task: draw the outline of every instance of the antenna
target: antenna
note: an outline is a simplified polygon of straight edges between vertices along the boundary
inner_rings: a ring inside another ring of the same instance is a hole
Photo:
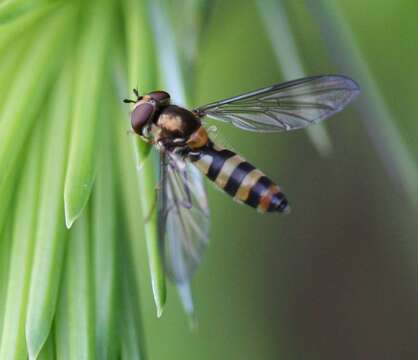
[[[139,92],[137,88],[135,88],[134,87],[133,92],[136,97],[136,100],[128,99],[124,99],[123,102],[126,103],[135,103],[143,98],[139,94]]]

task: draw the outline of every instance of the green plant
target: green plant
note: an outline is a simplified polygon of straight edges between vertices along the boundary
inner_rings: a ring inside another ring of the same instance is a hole
[[[157,218],[153,208],[156,179],[154,158],[148,146],[126,132],[129,128],[128,109],[123,107],[120,100],[128,95],[129,89],[139,86],[141,92],[153,90],[163,84],[182,103],[192,103],[200,38],[204,38],[210,4],[206,1],[188,1],[181,5],[188,18],[170,16],[172,10],[180,5],[166,1],[72,1],[16,1],[0,3],[0,195],[2,204],[0,210],[0,358],[22,359],[109,358],[138,359],[144,356],[143,332],[139,306],[139,279],[142,271],[139,242],[146,240],[151,282],[157,316],[161,316],[167,297],[166,283],[158,250]],[[284,12],[279,3],[257,1],[278,60],[285,77],[302,76],[302,65],[291,69],[288,64],[301,63],[296,51],[286,53],[274,43],[274,19]],[[401,180],[409,194],[413,194],[417,168],[411,165],[410,155],[401,142],[396,140],[394,157],[389,164],[401,164],[394,177]],[[323,154],[331,152],[326,132],[314,129],[313,142]],[[288,26],[282,21],[279,32],[287,42],[286,48],[298,48]],[[365,71],[360,62],[355,71]],[[141,220],[150,213],[149,222]]]
[[[142,214],[150,214],[149,221],[144,222],[152,287],[158,316],[161,316],[166,298],[165,278],[158,250],[157,218],[154,210],[156,176],[149,146],[126,132],[129,128],[128,117],[120,101],[130,88],[139,86],[141,93],[157,88],[154,37],[150,23],[152,16],[161,37],[171,36],[163,3],[156,2],[151,10],[146,2],[127,0],[122,3],[107,0],[102,2],[12,1],[2,4],[0,15],[3,30],[0,38],[2,77],[0,87],[5,95],[5,84],[13,83],[2,105],[0,145],[0,193],[3,201],[0,231],[3,239],[4,268],[2,285],[5,295],[0,304],[1,324],[8,336],[2,336],[1,358],[48,357],[48,352],[54,345],[58,358],[114,358],[118,352],[128,359],[141,358],[142,346],[138,341],[142,336],[138,304],[138,275],[135,263],[136,243],[142,236],[141,226],[131,226],[139,220],[137,204],[141,204]],[[182,82],[180,71],[170,64],[162,71],[174,73],[178,85]],[[113,337],[122,320],[124,337]]]

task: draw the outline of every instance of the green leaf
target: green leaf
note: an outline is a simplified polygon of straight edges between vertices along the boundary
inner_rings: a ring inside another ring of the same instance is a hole
[[[64,207],[62,195],[65,172],[65,163],[67,156],[67,134],[69,126],[69,115],[71,107],[71,97],[61,95],[72,87],[72,67],[67,63],[54,90],[51,105],[48,114],[48,125],[45,134],[45,141],[48,146],[42,165],[42,179],[39,191],[40,193],[39,215],[36,234],[35,251],[32,274],[26,330],[26,339],[29,353],[34,359],[47,339],[52,325],[56,304],[66,241],[66,232],[64,218]]]
[[[132,149],[135,155],[139,190],[140,196],[139,200],[142,208],[143,218],[148,217],[148,221],[144,223],[145,234],[147,247],[152,288],[157,311],[157,317],[161,316],[166,300],[166,292],[165,275],[159,250],[158,237],[158,224],[155,205],[156,201],[156,195],[154,189],[156,185],[155,168],[150,158],[145,161],[150,149],[149,145],[135,137],[131,137]],[[149,14],[147,2],[139,2],[130,0],[126,0],[125,5],[126,29],[128,48],[128,75],[130,85],[135,86],[140,83],[142,89],[150,90],[156,87],[155,80],[154,49],[152,46],[152,37],[150,33]],[[128,158],[125,154],[125,164]]]
[[[142,212],[147,245],[148,259],[151,276],[151,282],[158,318],[162,315],[163,310],[166,300],[166,293],[165,274],[160,252],[159,244],[158,221],[156,207],[157,198],[156,191],[156,181],[154,173],[155,169],[151,159],[141,163],[140,153],[136,139],[131,139],[132,144],[135,154],[136,166],[134,167],[140,175],[138,182],[140,195],[140,201],[142,208]]]
[[[67,18],[68,12],[61,11],[46,22],[38,33],[35,40],[28,50],[28,54],[20,67],[20,71],[19,75],[11,85],[5,99],[5,106],[0,115],[2,119],[1,123],[0,142],[0,190],[6,179],[11,173],[16,164],[16,160],[36,120],[35,114],[37,114],[53,74],[52,70],[57,63],[59,57],[53,56],[58,50],[62,40],[61,36],[68,25]],[[47,67],[51,70],[47,72],[43,71]]]
[[[120,276],[119,289],[122,295],[121,314],[119,323],[121,335],[121,359],[144,359],[144,338],[139,309],[139,296],[138,291],[142,268],[139,262],[145,258],[141,254],[141,236],[143,232],[143,222],[140,218],[141,211],[139,191],[136,180],[136,166],[128,136],[125,131],[121,121],[115,121],[116,126],[114,133],[118,135],[118,157],[119,173],[123,174],[120,178],[118,184],[121,192],[123,211],[119,211],[119,217],[118,228],[125,230],[120,232],[120,244],[117,249],[120,256]],[[149,243],[147,242],[149,265],[152,280],[156,278],[157,284],[164,284],[165,277],[158,248],[151,252]],[[154,301],[158,311],[163,308],[160,304],[164,304],[165,298],[161,299],[157,296],[165,295],[165,287],[163,288],[153,288],[154,294]],[[115,119],[121,119],[120,108],[116,108],[115,113]],[[155,264],[151,261],[161,261]]]
[[[2,70],[0,73],[0,110],[10,88],[10,84],[12,84],[16,73],[15,72],[22,57],[22,52],[23,48],[26,44],[21,40],[17,41],[9,47],[9,51],[1,57],[0,67]],[[10,174],[6,177],[0,187],[0,197],[2,200],[2,206],[0,206],[0,234],[2,231],[4,223],[8,220],[10,212],[9,206],[18,186],[18,179],[19,169],[12,169]],[[22,162],[22,153],[17,159],[17,163]],[[0,129],[2,125],[2,119],[0,116]]]
[[[82,28],[82,36],[77,50],[76,79],[72,121],[71,142],[64,193],[66,224],[69,229],[83,211],[90,195],[96,172],[97,148],[100,137],[100,126],[98,111],[102,94],[101,90],[106,62],[111,28],[114,12],[111,0],[93,2],[86,10],[86,18]]]
[[[63,281],[61,286],[59,302],[57,308],[55,334],[56,338],[57,358],[61,360],[70,359],[81,359],[85,360],[96,359],[95,353],[94,336],[95,332],[94,327],[93,290],[90,268],[90,258],[89,219],[86,212],[80,219],[71,232],[68,244]]]
[[[52,331],[49,336],[47,341],[43,347],[41,352],[38,357],[37,360],[53,360],[57,359],[56,357],[54,339],[54,334]]]
[[[10,216],[11,208],[10,210],[12,200],[17,187],[17,171],[13,171],[7,178],[3,185],[0,189],[0,197],[2,200],[2,204],[0,207],[0,234],[2,234],[8,222],[10,222]]]
[[[138,309],[139,297],[136,288],[136,284],[134,276],[130,273],[133,267],[131,263],[129,266],[129,259],[132,261],[128,253],[125,253],[123,267],[122,291],[123,307],[121,330],[122,335],[121,340],[121,358],[124,360],[136,360],[145,359],[144,352],[143,329],[141,325],[141,318],[139,308]]]
[[[5,331],[3,335],[3,323],[6,310],[6,293],[8,285],[8,279],[10,260],[10,256],[12,241],[12,225],[10,220],[6,225],[3,231],[0,231],[1,240],[0,243],[0,340],[6,333]]]
[[[137,87],[144,92],[155,90],[156,86],[156,77],[155,52],[153,38],[150,21],[148,1],[124,0],[124,13],[127,48],[127,55],[129,86],[133,87]]]
[[[187,105],[186,90],[183,77],[180,60],[180,55],[177,50],[178,49],[166,8],[161,0],[152,2],[151,10],[154,28],[154,34],[157,47],[158,58],[160,63],[160,68],[163,75],[163,79],[167,89],[171,94],[175,94],[174,100]],[[193,319],[193,302],[191,290],[189,281],[177,286],[177,288],[183,308],[188,315]]]
[[[262,18],[265,29],[273,48],[277,62],[285,79],[290,80],[300,78],[306,76],[303,67],[303,62],[298,51],[297,44],[292,32],[288,19],[287,13],[282,0],[257,0],[257,4]],[[316,126],[310,127],[306,130],[311,141],[317,150],[322,156],[326,156],[330,154],[332,150],[332,144],[327,131],[322,123]]]
[[[23,50],[27,45],[27,40],[31,40],[24,36],[23,42],[21,38],[13,44],[8,47],[8,51],[1,57],[0,61],[0,66],[2,70],[0,73],[0,108],[2,108],[3,104],[8,93],[10,89],[10,84],[12,84],[17,73],[18,66],[23,58]],[[0,119],[0,125],[1,123],[1,117]]]
[[[40,182],[41,132],[38,128],[31,147],[29,163],[24,169],[19,186],[18,195],[16,201],[16,210],[14,216],[13,232],[10,259],[9,276],[5,309],[5,315],[3,323],[3,333],[8,335],[1,337],[0,354],[0,359],[23,359],[27,357],[27,350],[25,338],[25,324],[27,312],[27,305],[35,234],[38,205],[38,194],[37,190]],[[7,238],[4,239],[3,243],[7,243]],[[6,253],[3,249],[1,253]]]
[[[102,118],[104,128],[104,144],[99,150],[101,158],[98,174],[93,193],[92,201],[93,245],[92,249],[95,291],[96,352],[99,359],[115,359],[120,339],[116,335],[116,311],[117,307],[116,281],[117,269],[119,265],[116,260],[117,249],[116,244],[117,228],[116,219],[115,184],[114,177],[115,171],[113,154],[114,144],[111,139],[111,131],[112,125],[109,121],[114,121],[109,106],[105,106]]]
[[[134,154],[131,147],[135,145],[134,140],[129,138],[123,125],[123,121],[116,121],[117,126],[115,133],[119,135],[118,140],[118,155],[119,173],[126,175],[121,177],[121,184],[122,194],[126,210],[127,222],[129,226],[129,235],[133,242],[138,242],[143,231],[143,225],[145,216],[150,213],[150,208],[155,207],[156,195],[154,190],[155,184],[153,174],[154,169],[150,163],[153,159],[147,159],[141,168],[139,168],[134,156],[138,156],[138,153]],[[161,316],[166,299],[166,293],[165,274],[161,257],[158,245],[158,236],[157,219],[154,211],[153,214],[145,226],[145,238],[147,246],[148,260],[154,299],[157,311],[157,316]],[[124,114],[118,111],[115,119],[123,119]],[[151,179],[147,176],[151,173]],[[132,247],[133,251],[137,248]],[[141,218],[138,214],[142,214]]]
[[[158,59],[160,71],[162,76],[162,80],[164,85],[172,96],[174,101],[183,104],[187,104],[187,99],[181,64],[180,60],[180,56],[169,18],[163,0],[152,1],[151,8],[151,15],[154,32],[154,37],[157,48]]]

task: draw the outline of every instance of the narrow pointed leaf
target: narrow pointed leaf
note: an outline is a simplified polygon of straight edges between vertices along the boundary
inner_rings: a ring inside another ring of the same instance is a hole
[[[127,135],[122,124],[124,120],[124,114],[119,111],[115,114],[115,119],[123,119],[120,121],[116,121],[117,126],[114,132],[118,135],[118,157],[119,173],[124,175],[120,179],[123,200],[125,205],[129,236],[133,244],[138,243],[143,235],[143,225],[146,211],[151,212],[147,209],[151,209],[156,199],[154,189],[155,185],[153,178],[149,179],[147,176],[147,171],[153,173],[152,165],[146,164],[153,159],[147,159],[142,167],[139,171],[135,156],[139,155],[133,151],[132,147],[135,146],[134,140],[130,139],[134,135]],[[158,235],[156,223],[145,228],[145,236],[147,248],[148,261],[151,280],[152,289],[157,312],[157,316],[161,316],[166,299],[165,275],[158,245]],[[150,193],[150,199],[144,205],[144,191]],[[155,214],[147,222],[156,221],[156,217]],[[138,249],[132,245],[132,251]],[[135,276],[139,279],[139,273]]]
[[[67,156],[67,133],[69,126],[70,98],[61,95],[71,88],[72,67],[66,65],[55,89],[51,107],[48,113],[49,117],[48,128],[44,135],[47,146],[42,167],[42,179],[40,189],[40,202],[38,210],[39,215],[36,236],[34,257],[26,328],[26,339],[29,353],[32,357],[36,357],[48,337],[51,328],[54,315],[66,241],[64,217],[64,207],[62,195],[65,172],[65,163]]]
[[[107,0],[92,2],[88,9],[79,46],[77,56],[74,104],[72,120],[71,143],[64,193],[66,224],[68,229],[82,212],[90,195],[96,171],[97,153],[97,148],[100,137],[99,133],[100,127],[98,112],[102,93],[101,88],[106,62],[113,12],[112,1]]]
[[[18,74],[16,71],[21,62],[23,58],[23,50],[27,45],[26,41],[29,39],[25,38],[23,40],[17,41],[9,47],[7,53],[1,56],[0,61],[0,66],[2,70],[0,73],[0,110],[2,107],[8,92],[10,88],[10,84],[13,83],[14,79]],[[2,120],[0,117],[0,127]]]
[[[147,1],[125,0],[124,3],[125,26],[126,32],[126,39],[128,46],[128,56],[127,60],[128,64],[129,86],[133,87],[137,87],[144,92],[155,90],[156,84],[156,79],[155,52],[150,21],[148,3]],[[132,89],[126,89],[127,92]]]
[[[139,340],[143,338],[143,330],[141,324],[140,310],[137,305],[139,298],[136,289],[136,285],[134,279],[127,272],[131,271],[128,264],[124,263],[122,286],[123,309],[121,329],[122,334],[121,341],[121,358],[124,360],[138,360],[145,359],[143,346],[143,342]]]
[[[18,181],[18,177],[16,176],[18,172],[14,170],[7,178],[6,180],[0,188],[0,197],[2,200],[2,204],[0,207],[0,234],[2,234],[5,228],[7,223],[10,222],[10,216],[12,204],[12,200],[16,191]]]
[[[12,242],[12,226],[11,221],[8,222],[2,232],[0,230],[0,240],[1,238],[0,247],[0,339],[4,338],[3,326],[4,318],[6,311],[7,290],[9,278],[8,273],[9,273],[10,257],[11,248]]]
[[[136,179],[135,162],[128,136],[121,125],[122,121],[116,121],[115,133],[118,134],[118,157],[119,173],[124,175],[119,178],[119,187],[121,191],[123,210],[119,212],[123,217],[119,216],[118,228],[126,229],[121,235],[121,241],[118,247],[118,253],[120,257],[120,275],[119,290],[122,294],[121,299],[121,312],[119,318],[120,331],[123,335],[121,337],[121,359],[144,359],[144,350],[143,345],[145,341],[141,322],[138,291],[140,278],[144,278],[141,273],[144,268],[139,262],[144,259],[141,253],[140,237],[143,232],[142,227],[142,220],[138,221],[139,214],[141,214],[140,197]],[[156,271],[152,276],[162,277],[164,280],[164,274],[161,262],[157,267],[151,261],[153,255],[148,252],[148,257],[150,261],[149,272]],[[115,109],[115,119],[121,118],[120,109]],[[154,301],[158,307],[158,299],[154,297]],[[156,257],[160,262],[160,256]],[[149,243],[146,248],[149,250]],[[159,255],[157,248],[156,250],[157,255]]]
[[[135,137],[131,137],[132,150],[135,154],[136,166],[139,170],[137,174],[138,178],[138,184],[141,196],[138,200],[141,204],[143,217],[150,217],[144,224],[152,288],[157,311],[157,317],[161,316],[166,299],[166,290],[165,277],[159,250],[158,239],[158,231],[157,218],[154,205],[156,200],[154,189],[156,185],[156,181],[154,164],[149,160],[145,161],[150,150],[149,145]],[[152,37],[150,32],[149,13],[147,2],[138,2],[130,0],[126,0],[125,5],[126,28],[128,47],[128,76],[130,86],[135,87],[139,85],[141,89],[152,90],[156,86],[155,81],[154,49],[152,46]]]
[[[94,328],[93,289],[90,268],[90,250],[89,231],[87,213],[85,213],[71,231],[66,257],[64,274],[60,294],[56,317],[56,334],[57,358],[61,360],[72,359],[81,359],[86,360],[95,359]]]
[[[20,74],[11,85],[9,91],[6,95],[5,105],[0,114],[1,120],[0,143],[0,190],[5,180],[10,174],[16,164],[16,160],[23,145],[30,131],[34,126],[33,122],[36,121],[35,115],[38,111],[54,71],[52,70],[57,63],[58,57],[53,55],[58,51],[62,40],[61,36],[68,25],[68,12],[64,11],[60,11],[51,18],[47,20],[30,48],[24,61],[20,67]],[[47,72],[43,71],[47,67],[51,69]]]
[[[21,62],[24,47],[28,45],[24,42],[27,41],[29,37],[23,37],[10,46],[8,52],[2,56],[0,66],[2,70],[0,73],[0,111],[10,89],[10,84],[12,84],[18,68]],[[11,170],[11,172],[4,180],[0,186],[0,199],[2,199],[2,206],[0,206],[0,233],[2,232],[3,226],[9,217],[10,211],[9,207],[13,197],[16,192],[18,183],[18,177],[20,169],[16,168]],[[22,154],[18,155],[16,163],[20,163],[22,160]],[[0,130],[2,127],[2,123],[3,117],[0,117]],[[30,121],[27,117],[26,121]]]
[[[8,335],[1,337],[0,352],[0,359],[23,359],[27,357],[27,350],[25,338],[25,323],[26,319],[28,294],[35,236],[36,223],[36,219],[38,211],[38,190],[40,179],[41,137],[40,129],[37,130],[30,152],[30,158],[26,158],[26,164],[19,185],[18,195],[16,201],[16,210],[14,219],[11,252],[10,254],[9,277],[8,285],[6,294],[5,315],[3,323],[3,333]]]
[[[123,236],[120,243],[119,252],[121,268],[120,274],[122,275],[121,283],[119,284],[121,292],[121,311],[119,321],[121,336],[121,358],[126,360],[145,359],[144,338],[144,330],[143,330],[139,304],[139,292],[138,294],[139,283],[137,267],[135,263],[135,255],[132,244],[129,240],[129,236]],[[125,228],[123,225],[126,221],[126,219],[119,217],[119,227]]]
[[[165,8],[164,3],[160,0],[158,0],[151,3],[151,14],[153,21],[154,35],[157,46],[157,50],[159,65],[163,80],[164,85],[172,96],[175,102],[185,105],[187,101],[185,88],[183,80],[183,76],[180,61],[180,57],[177,51],[176,40],[173,32],[171,28],[171,24]]]
[[[180,61],[180,57],[177,51],[178,47],[175,40],[171,26],[170,20],[166,11],[164,4],[161,0],[152,2],[151,11],[154,28],[154,35],[156,40],[159,63],[165,85],[169,93],[173,94],[173,100],[183,105],[187,104],[186,93]],[[185,283],[178,287],[181,302],[186,313],[191,315],[193,311],[193,301],[189,283]]]
[[[49,336],[47,341],[43,347],[37,359],[38,360],[56,360],[55,346],[54,341],[54,332],[51,332]]]
[[[104,360],[116,358],[116,352],[119,346],[120,337],[116,336],[116,311],[117,307],[116,302],[117,298],[116,289],[116,270],[117,266],[116,259],[116,236],[117,232],[116,225],[116,215],[115,192],[113,160],[112,151],[115,147],[111,139],[111,122],[109,107],[105,107],[106,115],[104,110],[101,118],[105,127],[103,134],[105,139],[104,143],[100,150],[101,156],[98,174],[93,194],[93,200],[92,207],[93,213],[92,217],[93,227],[93,247],[92,254],[93,258],[94,274],[95,297],[96,349],[97,357]]]

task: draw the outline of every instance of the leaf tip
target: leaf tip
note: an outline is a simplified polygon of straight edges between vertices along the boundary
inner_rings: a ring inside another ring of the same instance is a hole
[[[157,305],[157,318],[161,318],[163,313],[163,309],[164,309],[162,305]]]
[[[69,230],[74,223],[82,214],[85,207],[88,202],[89,197],[91,188],[91,185],[87,190],[84,188],[80,192],[78,188],[74,189],[74,187],[69,186],[64,189],[64,206],[65,220],[66,226]]]
[[[156,294],[154,294],[154,300],[156,308],[157,318],[161,318],[164,310],[165,302],[166,298],[165,297],[165,291],[164,291],[159,295],[163,295],[161,296],[156,296]]]
[[[26,336],[28,359],[31,360],[37,360],[45,342],[44,338],[42,337],[31,336],[27,331]]]
[[[66,216],[65,222],[66,224],[66,228],[69,229],[71,228],[75,220],[76,219],[70,219]]]
[[[70,229],[75,221],[77,219],[78,215],[73,215],[71,210],[66,201],[65,202],[64,210],[65,214],[65,222],[67,229]]]

